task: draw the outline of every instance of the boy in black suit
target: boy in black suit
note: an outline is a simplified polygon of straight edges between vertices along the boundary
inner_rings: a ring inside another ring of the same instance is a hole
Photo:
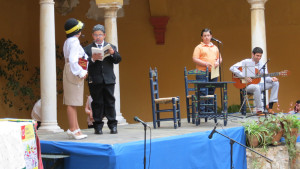
[[[115,64],[117,64],[121,61],[121,57],[114,45],[110,44],[111,46],[108,50],[110,56],[105,57],[103,61],[99,61],[104,57],[100,54],[96,54],[92,55],[91,47],[96,47],[101,49],[110,43],[104,42],[105,36],[105,29],[103,25],[98,24],[94,26],[92,36],[95,41],[84,48],[86,53],[89,57],[88,59],[89,63],[88,68],[88,81],[90,93],[93,100],[92,103],[92,109],[93,113],[95,134],[103,134],[102,129],[105,122],[102,121],[103,117],[107,117],[108,121],[107,123],[111,134],[117,134],[117,125],[115,105],[115,99],[114,95],[115,81],[116,78],[113,69]]]

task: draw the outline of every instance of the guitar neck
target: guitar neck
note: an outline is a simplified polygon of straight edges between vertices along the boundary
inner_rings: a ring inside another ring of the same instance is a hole
[[[265,74],[265,77],[270,77],[279,76],[280,74],[280,72],[277,72],[273,73]],[[260,78],[264,76],[262,73],[261,75],[258,75],[254,78]]]

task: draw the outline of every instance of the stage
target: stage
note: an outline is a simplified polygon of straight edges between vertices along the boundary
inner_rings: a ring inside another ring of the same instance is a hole
[[[142,169],[144,166],[143,162],[144,156],[144,128],[142,124],[137,123],[123,126],[118,126],[118,134],[115,135],[109,134],[109,130],[107,127],[103,129],[104,135],[97,135],[93,134],[93,129],[86,129],[82,132],[88,135],[88,139],[78,140],[69,140],[66,133],[45,134],[39,133],[42,153],[61,154],[67,154],[71,156],[65,159],[65,168],[70,169],[136,169]],[[188,123],[186,119],[182,119],[182,126],[174,130],[172,122],[162,122],[160,128],[156,129],[152,129],[152,137],[150,163],[150,168],[155,169],[187,169],[206,168],[204,169],[230,168],[230,145],[228,139],[216,133],[214,134],[212,139],[208,139],[208,136],[215,125],[212,119],[205,123],[202,119],[200,126]],[[222,129],[223,120],[219,120],[220,125],[217,127],[217,131],[229,136],[239,142],[245,144],[245,135],[239,120],[234,119],[229,121],[228,125]],[[234,144],[233,149],[233,163],[236,168],[247,168],[246,156],[245,149],[238,144]],[[147,128],[147,146],[146,157],[147,169],[149,165],[150,141],[150,130]],[[151,126],[153,124],[147,123]]]

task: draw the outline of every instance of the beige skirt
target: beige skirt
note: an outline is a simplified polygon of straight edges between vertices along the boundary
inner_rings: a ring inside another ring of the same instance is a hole
[[[83,106],[84,84],[84,79],[80,78],[78,77],[80,76],[76,76],[71,72],[70,65],[69,63],[66,63],[64,68],[63,77],[63,89],[64,91],[63,102],[65,105],[76,106]]]

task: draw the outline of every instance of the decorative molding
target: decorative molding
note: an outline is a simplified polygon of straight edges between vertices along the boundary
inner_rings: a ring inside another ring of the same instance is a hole
[[[156,44],[163,45],[165,42],[165,38],[166,26],[168,22],[169,18],[168,16],[151,16],[150,18],[150,22],[152,25],[154,29],[155,38],[156,40]]]
[[[87,12],[86,15],[88,19],[93,19],[97,21],[102,22],[104,21],[104,16],[105,14],[104,9],[114,8],[118,8],[120,10],[117,10],[117,17],[123,17],[124,15],[124,11],[122,7],[122,5],[116,4],[101,4],[97,5],[95,1],[96,0],[90,0],[90,7]],[[124,0],[124,5],[128,5],[129,4],[129,0]]]
[[[75,7],[79,4],[79,0],[55,0],[55,7],[56,11],[62,15],[63,16],[64,16],[72,11],[74,7]]]
[[[95,0],[90,0],[90,9],[89,7],[87,14],[86,12],[86,17],[89,19],[93,19],[97,21],[102,22],[104,21],[104,10],[100,8],[98,8],[98,6],[96,4]]]

